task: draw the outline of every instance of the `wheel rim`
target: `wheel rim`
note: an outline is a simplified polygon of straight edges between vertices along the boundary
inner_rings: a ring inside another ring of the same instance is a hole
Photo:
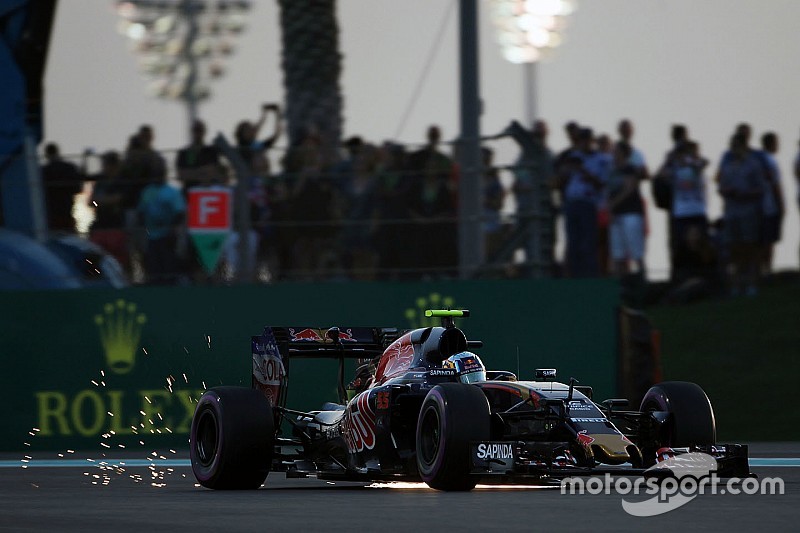
[[[660,436],[662,440],[661,445],[672,446],[674,441],[674,422],[671,420],[661,428]],[[664,409],[655,402],[651,401],[644,405],[642,411],[646,412],[663,411]]]
[[[434,406],[429,406],[425,412],[422,421],[420,431],[420,448],[419,452],[422,463],[426,465],[432,465],[435,461],[439,450],[440,442],[440,423],[439,414]]]
[[[218,446],[218,427],[216,418],[212,412],[208,410],[202,413],[198,421],[197,430],[197,437],[195,443],[198,461],[204,466],[209,466],[213,461],[216,455]]]

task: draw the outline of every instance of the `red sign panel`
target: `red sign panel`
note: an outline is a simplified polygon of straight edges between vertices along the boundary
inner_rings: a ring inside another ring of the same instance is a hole
[[[231,190],[219,188],[195,188],[189,190],[188,215],[188,228],[190,232],[220,232],[229,231],[231,227]]]

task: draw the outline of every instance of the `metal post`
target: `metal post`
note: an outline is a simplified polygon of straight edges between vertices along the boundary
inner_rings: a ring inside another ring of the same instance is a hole
[[[460,112],[461,132],[459,142],[458,159],[461,171],[458,196],[459,200],[459,275],[463,279],[471,278],[484,261],[484,242],[481,224],[482,218],[481,186],[482,176],[482,161],[480,149],[480,122],[481,106],[479,82],[478,43],[478,9],[477,0],[460,0],[460,29],[459,33],[460,49]]]
[[[524,72],[524,87],[526,114],[527,121],[526,128],[532,128],[534,121],[538,118],[537,83],[537,78],[538,62],[531,62],[523,64]]]
[[[250,207],[248,192],[250,173],[243,159],[233,146],[229,143],[222,133],[218,133],[214,140],[214,144],[232,165],[237,178],[237,184],[234,191],[234,217],[239,239],[237,252],[239,256],[237,278],[240,283],[248,283],[254,280],[255,266],[252,262],[249,247],[249,237],[251,228]]]
[[[197,11],[202,7],[194,0],[184,0],[182,3],[182,11],[187,18],[188,26],[188,30],[184,44],[183,54],[189,69],[186,86],[186,93],[183,98],[186,104],[189,124],[189,133],[198,117],[198,109],[197,86],[198,77],[197,72],[197,59],[194,54],[193,47],[199,33],[199,28],[197,18]]]

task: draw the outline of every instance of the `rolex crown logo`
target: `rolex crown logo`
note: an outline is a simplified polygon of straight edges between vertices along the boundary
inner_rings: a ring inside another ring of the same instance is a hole
[[[447,296],[443,297],[437,293],[432,293],[425,297],[420,297],[416,299],[416,308],[408,308],[405,312],[405,316],[409,324],[412,329],[437,326],[441,325],[440,319],[433,317],[425,317],[425,309],[454,308],[454,298]]]
[[[95,315],[94,320],[99,330],[102,344],[109,369],[115,374],[126,374],[133,368],[143,326],[146,322],[146,315],[137,311],[137,305],[119,298],[116,302],[105,304],[102,314]]]

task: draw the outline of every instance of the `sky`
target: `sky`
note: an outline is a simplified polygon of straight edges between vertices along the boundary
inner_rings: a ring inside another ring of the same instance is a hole
[[[558,151],[567,144],[561,126],[571,119],[591,127],[597,132],[615,135],[617,120],[630,117],[636,128],[634,144],[642,150],[652,171],[658,168],[669,145],[670,125],[684,122],[711,163],[708,173],[710,217],[719,217],[722,207],[710,180],[736,123],[751,122],[756,142],[765,131],[775,131],[781,139],[780,162],[787,205],[783,239],[776,250],[775,267],[797,269],[800,234],[796,182],[791,171],[800,136],[800,68],[800,39],[797,35],[800,1],[790,0],[576,0],[577,8],[564,32],[564,43],[538,65],[535,96],[525,90],[524,67],[504,61],[490,17],[490,0],[479,0],[481,92],[483,101],[482,132],[488,135],[501,131],[512,119],[526,121],[529,98],[533,98],[539,115],[551,125],[550,147]],[[339,0],[337,8],[343,57],[344,133],[378,143],[389,139],[406,143],[422,143],[427,125],[440,124],[445,138],[454,139],[459,132],[457,0]],[[148,97],[127,39],[117,32],[118,17],[112,0],[60,0],[46,73],[45,139],[59,142],[64,153],[124,148],[127,139],[143,122],[154,125],[158,149],[177,149],[187,138],[187,114],[181,104]],[[256,118],[262,102],[283,102],[280,38],[277,1],[254,0],[245,33],[236,40],[237,51],[227,62],[227,75],[212,85],[213,97],[199,111],[212,132],[223,131],[229,138],[237,121]],[[650,277],[663,278],[668,272],[665,214],[650,203],[647,260]],[[518,154],[514,143],[494,140],[497,164],[511,164]],[[642,191],[650,201],[648,186]]]

